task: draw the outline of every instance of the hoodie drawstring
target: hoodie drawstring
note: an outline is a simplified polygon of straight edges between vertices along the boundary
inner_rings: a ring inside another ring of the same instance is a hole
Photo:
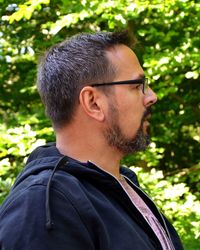
[[[53,229],[53,224],[51,216],[50,201],[50,193],[51,183],[54,175],[57,169],[59,169],[59,167],[67,163],[68,162],[68,158],[67,156],[63,156],[63,157],[59,159],[50,176],[47,184],[46,193],[46,200],[45,204],[46,214],[46,229],[49,230]]]

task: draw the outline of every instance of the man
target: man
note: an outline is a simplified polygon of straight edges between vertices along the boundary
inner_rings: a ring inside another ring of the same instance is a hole
[[[0,240],[1,248],[5,250],[51,249],[88,250],[145,250],[162,249],[166,250],[183,249],[177,234],[172,226],[158,210],[153,202],[138,186],[136,175],[130,170],[124,167],[120,167],[120,161],[123,156],[145,149],[150,142],[148,132],[150,113],[150,108],[156,101],[156,95],[147,84],[147,80],[135,54],[130,48],[130,41],[125,31],[121,33],[108,33],[86,34],[79,35],[54,46],[47,51],[40,63],[38,70],[38,89],[45,106],[47,115],[51,119],[56,135],[56,144],[50,144],[38,148],[30,155],[25,170],[19,175],[11,192],[1,209],[0,220]]]

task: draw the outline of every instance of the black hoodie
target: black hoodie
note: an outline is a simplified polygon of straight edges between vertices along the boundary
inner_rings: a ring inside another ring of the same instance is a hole
[[[30,156],[26,166],[22,173],[18,176],[12,190],[0,209],[0,249],[5,250],[117,250],[145,250],[162,249],[161,245],[156,235],[143,217],[132,203],[128,196],[119,183],[116,178],[98,167],[91,162],[83,163],[60,154],[54,144],[50,144],[37,148]],[[158,219],[172,241],[175,250],[183,250],[179,237],[170,223],[161,215],[152,201],[138,186],[137,178],[134,172],[122,166],[120,169],[122,175],[126,176],[130,180],[130,184],[143,199]]]

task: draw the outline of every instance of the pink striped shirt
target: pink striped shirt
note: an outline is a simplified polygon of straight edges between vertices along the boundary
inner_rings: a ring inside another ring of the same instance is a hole
[[[163,250],[174,250],[174,248],[169,240],[168,236],[167,236],[165,231],[162,226],[149,208],[146,204],[133,188],[129,185],[123,176],[121,176],[121,177],[119,180],[120,183],[123,188],[129,197],[132,202],[142,215],[153,230],[160,242],[162,246]]]

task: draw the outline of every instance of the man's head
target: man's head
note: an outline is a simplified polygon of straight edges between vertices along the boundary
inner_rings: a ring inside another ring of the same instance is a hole
[[[130,44],[130,40],[125,32],[121,33],[108,33],[86,34],[75,36],[70,39],[52,47],[45,55],[40,64],[38,74],[38,88],[43,101],[46,107],[46,113],[50,118],[56,130],[70,124],[77,115],[81,107],[81,112],[86,114],[88,121],[94,121],[95,126],[99,128],[108,145],[116,149],[124,155],[133,152],[145,149],[149,143],[148,126],[147,118],[149,115],[149,107],[156,102],[156,96],[150,88],[144,88],[146,83],[144,73],[134,52],[129,48]]]
[[[99,83],[107,81],[111,81],[115,78],[116,70],[114,66],[109,61],[106,55],[106,51],[119,44],[124,44],[128,46],[130,45],[130,40],[126,32],[118,33],[106,33],[86,34],[82,34],[74,36],[50,48],[41,59],[38,69],[38,73],[37,84],[40,95],[45,105],[47,115],[51,120],[55,129],[70,123],[73,118],[76,109],[79,102],[79,92],[84,86],[93,83]]]

